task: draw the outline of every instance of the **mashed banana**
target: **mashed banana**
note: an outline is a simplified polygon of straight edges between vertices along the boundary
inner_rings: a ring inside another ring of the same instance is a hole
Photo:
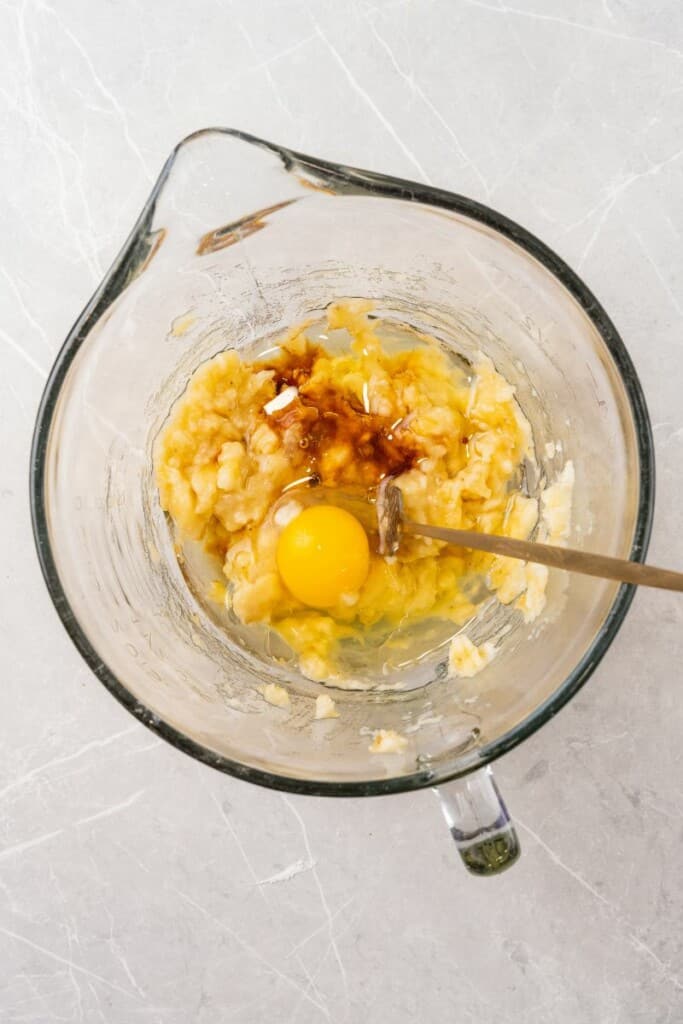
[[[281,529],[296,511],[296,499],[273,508],[287,486],[305,477],[330,486],[373,488],[386,476],[394,477],[403,492],[406,515],[416,521],[527,538],[539,521],[538,501],[519,492],[523,459],[534,457],[530,427],[515,399],[514,389],[483,355],[469,371],[451,358],[433,339],[422,338],[413,348],[390,345],[366,302],[331,304],[326,329],[336,343],[327,349],[310,341],[307,323],[290,331],[280,344],[281,355],[270,361],[244,362],[236,351],[225,351],[198,368],[175,407],[155,446],[155,470],[162,508],[170,514],[179,536],[196,539],[221,559],[227,584],[224,601],[243,623],[269,623],[298,655],[302,671],[314,679],[337,678],[336,652],[339,642],[381,622],[391,627],[436,617],[461,625],[476,613],[472,582],[484,579],[501,602],[517,606],[530,619],[543,608],[545,577],[534,567],[476,552],[454,549],[429,539],[406,536],[396,557],[382,557],[373,550],[367,580],[356,594],[344,594],[336,606],[322,611],[303,606],[287,590],[277,570],[276,549]],[[552,495],[546,510],[562,528],[559,495]]]

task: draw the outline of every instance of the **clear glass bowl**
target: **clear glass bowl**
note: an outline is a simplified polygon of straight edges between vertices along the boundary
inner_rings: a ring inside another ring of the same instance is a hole
[[[449,192],[304,156],[235,131],[211,128],[186,138],[171,154],[125,246],[67,338],[49,377],[38,415],[31,464],[32,516],[44,578],[66,629],[97,677],[135,716],[189,755],[245,780],[299,793],[358,796],[398,792],[461,780],[442,790],[449,825],[475,871],[489,873],[515,860],[516,845],[489,774],[469,775],[520,742],[559,710],[588,678],[614,637],[633,597],[630,587],[552,572],[543,618],[528,626],[517,615],[496,659],[474,680],[446,680],[437,658],[428,685],[400,691],[336,692],[340,719],[313,723],[312,699],[323,686],[292,676],[292,708],[286,713],[265,703],[259,691],[269,670],[237,640],[227,637],[184,582],[152,481],[151,446],[173,402],[198,364],[226,347],[247,348],[346,296],[370,297],[385,314],[436,335],[467,356],[481,348],[513,384],[534,431],[542,473],[552,477],[569,458],[576,468],[571,545],[642,560],[649,539],[654,491],[653,447],[645,403],[631,359],[606,313],[579,278],[540,241],[493,210]],[[394,728],[410,739],[405,754],[384,757],[369,753],[369,730]],[[481,839],[509,838],[482,856]]]

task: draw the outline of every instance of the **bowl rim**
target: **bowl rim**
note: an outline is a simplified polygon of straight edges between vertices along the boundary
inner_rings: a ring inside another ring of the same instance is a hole
[[[180,153],[198,139],[213,135],[233,138],[276,153],[285,169],[305,170],[340,185],[374,195],[431,205],[464,215],[483,224],[519,246],[550,272],[579,304],[600,335],[613,360],[626,391],[635,430],[640,474],[637,512],[630,558],[643,562],[650,539],[654,507],[655,469],[653,438],[645,398],[633,362],[614,324],[585,283],[557,254],[533,234],[494,209],[462,195],[409,180],[315,158],[266,141],[236,129],[213,127],[191,133],[174,146],[125,244],[67,336],[50,371],[38,409],[31,447],[29,482],[32,527],[39,563],[50,597],[66,631],[93,673],[122,705],[151,730],[188,755],[223,772],[268,788],[294,793],[321,796],[373,796],[410,791],[444,783],[479,769],[514,748],[548,721],[581,689],[602,659],[618,631],[634,598],[635,586],[621,585],[592,644],[562,684],[517,725],[475,751],[477,757],[436,777],[437,773],[428,767],[408,775],[362,781],[306,779],[277,774],[236,761],[195,741],[140,702],[100,658],[81,626],[62,586],[50,544],[45,486],[49,437],[56,406],[70,365],[88,333],[125,284],[131,272],[144,260],[147,235],[159,196]]]

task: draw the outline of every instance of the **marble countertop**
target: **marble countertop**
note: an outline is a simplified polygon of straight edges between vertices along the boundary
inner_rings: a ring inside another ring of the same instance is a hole
[[[683,603],[679,594],[639,593],[618,639],[586,688],[559,716],[497,766],[524,845],[522,862],[503,877],[482,881],[466,876],[429,793],[369,800],[298,799],[251,787],[195,763],[137,724],[90,675],[57,620],[40,577],[28,522],[27,471],[32,424],[47,371],[65,335],[127,233],[168,151],[186,133],[209,124],[229,125],[326,157],[436,184],[489,203],[541,236],[583,276],[614,319],[635,361],[651,410],[658,461],[658,491],[651,559],[683,567],[683,15],[678,0],[489,0],[414,0],[177,2],[11,0],[0,7],[0,219],[1,501],[0,876],[0,1021],[177,1024],[455,1021],[540,1024],[673,1024],[683,1019],[682,872]]]

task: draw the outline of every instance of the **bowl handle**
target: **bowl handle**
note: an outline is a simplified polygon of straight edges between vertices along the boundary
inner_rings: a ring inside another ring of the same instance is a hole
[[[514,864],[520,856],[520,843],[491,771],[488,766],[469,775],[442,785],[433,790],[439,800],[442,812],[461,857],[468,871],[476,875],[483,876],[498,874]]]

